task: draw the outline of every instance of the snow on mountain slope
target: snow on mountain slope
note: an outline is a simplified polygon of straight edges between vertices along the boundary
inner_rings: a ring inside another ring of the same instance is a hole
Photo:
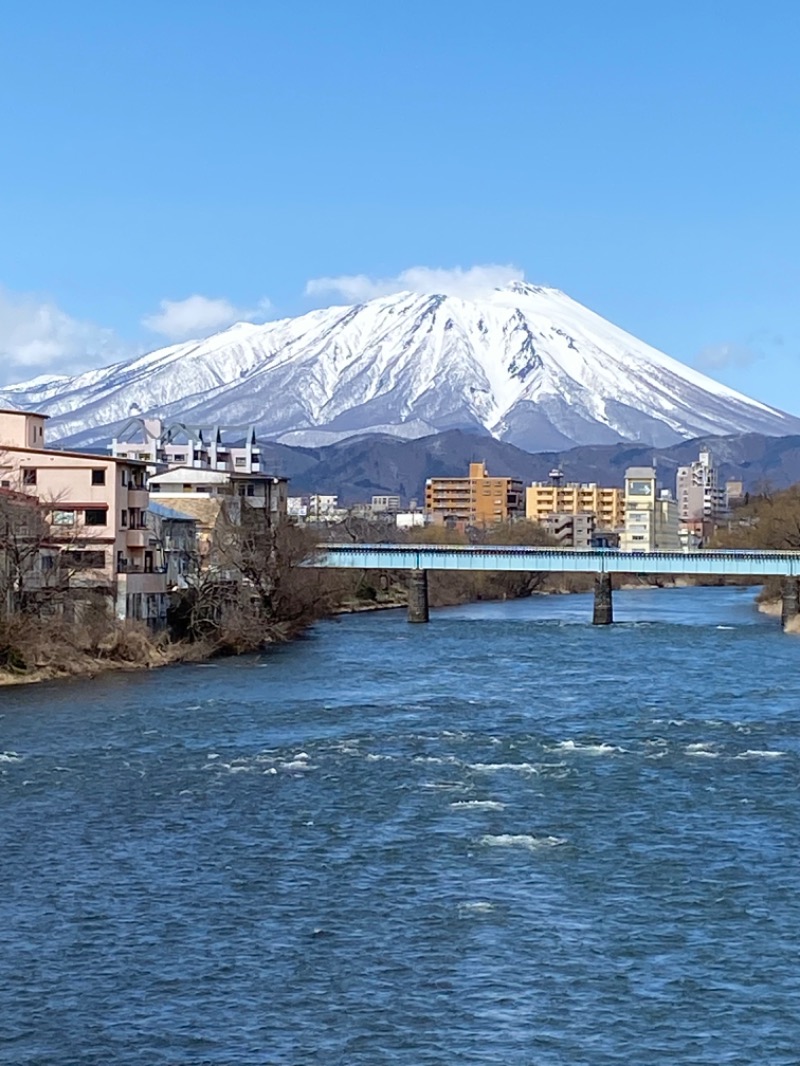
[[[50,437],[84,445],[109,438],[135,405],[141,413],[197,425],[256,425],[260,435],[299,444],[334,440],[372,430],[414,437],[450,428],[481,429],[530,451],[631,439],[662,447],[687,437],[751,431],[777,435],[800,432],[800,420],[743,396],[650,347],[558,291],[515,282],[477,301],[404,292],[351,307],[335,307],[261,325],[242,323],[204,340],[174,345],[110,367],[66,379],[41,379],[4,389],[0,403],[42,409],[51,415]]]

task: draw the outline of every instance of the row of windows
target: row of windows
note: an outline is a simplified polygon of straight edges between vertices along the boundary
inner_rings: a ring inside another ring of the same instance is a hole
[[[22,469],[22,482],[24,486],[37,486],[37,469],[28,467]],[[91,471],[91,484],[94,486],[102,486],[106,484],[106,472],[105,468],[93,468]]]
[[[104,508],[87,508],[82,511],[84,524],[88,526],[103,527],[107,526],[107,510]],[[76,515],[82,512],[66,509],[53,510],[52,517],[52,521],[54,525],[63,527],[74,526],[76,519]]]

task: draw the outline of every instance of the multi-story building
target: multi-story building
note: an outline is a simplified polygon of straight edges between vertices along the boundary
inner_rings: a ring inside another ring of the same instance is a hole
[[[711,532],[716,524],[726,518],[728,509],[725,487],[719,484],[718,471],[714,464],[710,450],[701,450],[698,459],[687,466],[678,467],[676,482],[676,493],[679,510],[679,518],[682,525],[702,534]]]
[[[543,528],[558,541],[559,547],[589,550],[592,546],[595,531],[596,519],[593,513],[554,513],[544,515],[539,521]]]
[[[246,504],[264,512],[264,517],[273,524],[286,519],[288,503],[288,479],[259,473],[242,474],[223,470],[183,466],[171,468],[148,479],[150,491],[156,501],[196,520],[201,560],[205,558],[224,503]],[[237,507],[228,507],[229,513],[233,515]]]
[[[145,463],[132,460],[47,448],[45,438],[46,415],[31,412],[1,411],[0,416],[0,486],[36,500],[49,530],[49,538],[57,550],[58,570],[76,600],[79,590],[102,594],[112,606],[118,618],[141,619],[158,626],[166,617],[166,589],[162,556],[144,519],[149,497],[145,482]]]
[[[401,507],[401,499],[399,495],[373,495],[371,502],[371,511],[376,514],[395,514],[399,512]]]
[[[468,477],[433,478],[426,480],[425,499],[425,511],[434,522],[464,526],[469,525],[488,525],[524,516],[523,485],[521,480],[509,477],[489,477],[484,462],[470,464]]]
[[[345,510],[339,507],[338,496],[329,494],[313,494],[302,498],[306,511],[305,517],[311,522],[321,522],[339,520],[342,516],[341,512]]]
[[[576,483],[562,484],[555,481],[551,483],[533,482],[526,490],[526,518],[542,524],[547,516],[557,514],[594,514],[597,529],[612,530],[620,528],[624,522],[624,491],[618,487],[605,487],[592,483],[580,484]]]
[[[626,470],[624,503],[625,509],[624,528],[620,538],[620,550],[633,552],[680,551],[678,511],[677,503],[667,489],[658,491],[656,471],[653,467],[631,467]]]
[[[222,437],[226,427],[216,426],[211,428],[193,427],[181,422],[165,427],[161,419],[133,416],[121,429],[118,437],[113,439],[110,451],[115,457],[136,459],[148,463],[148,472],[152,474],[174,467],[188,467],[246,474],[261,472],[261,454],[253,426],[244,428],[244,438],[235,444],[226,443]]]
[[[148,526],[152,531],[163,557],[168,591],[188,588],[198,577],[200,560],[197,520],[185,514],[156,502],[151,498],[146,516]]]

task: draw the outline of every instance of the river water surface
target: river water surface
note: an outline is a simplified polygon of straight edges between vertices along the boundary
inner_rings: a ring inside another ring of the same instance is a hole
[[[615,593],[618,625],[592,629],[588,596],[550,597],[437,611],[428,626],[408,626],[401,611],[355,616],[319,626],[308,638],[256,658],[0,691],[0,1062],[15,1064],[408,1064],[715,1064],[800,1063],[800,642],[754,611],[752,589],[688,589]]]

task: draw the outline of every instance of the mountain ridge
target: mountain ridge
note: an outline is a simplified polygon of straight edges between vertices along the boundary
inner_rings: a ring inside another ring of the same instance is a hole
[[[198,425],[255,425],[259,435],[294,444],[327,445],[356,434],[380,431],[417,438],[453,429],[479,430],[530,452],[631,440],[662,447],[705,434],[757,432],[778,436],[800,431],[800,419],[749,398],[656,350],[573,300],[559,290],[515,282],[478,300],[403,292],[351,306],[330,307],[260,325],[242,322],[206,339],[175,344],[117,364],[69,378],[41,378],[0,390],[0,402],[50,413],[50,438],[77,448],[109,439],[134,408],[143,414]]]
[[[485,461],[491,475],[519,477],[526,483],[547,480],[552,467],[562,469],[565,482],[592,482],[607,486],[623,486],[625,468],[631,466],[656,464],[661,484],[674,490],[677,467],[692,462],[704,447],[711,451],[722,479],[741,478],[746,491],[757,491],[768,485],[776,490],[800,482],[800,435],[773,437],[761,434],[740,434],[692,439],[661,449],[635,443],[581,446],[561,451],[530,453],[488,436],[455,430],[405,442],[395,437],[365,435],[320,448],[296,448],[271,441],[262,446],[263,465],[270,472],[290,477],[290,494],[337,494],[345,505],[369,499],[370,495],[399,494],[405,502],[413,498],[422,503],[426,478],[440,476],[467,476],[469,462]]]

